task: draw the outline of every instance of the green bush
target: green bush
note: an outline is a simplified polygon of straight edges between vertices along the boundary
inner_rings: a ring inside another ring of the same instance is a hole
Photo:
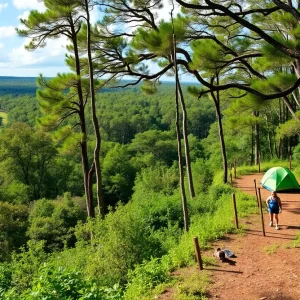
[[[116,284],[111,288],[105,287],[101,287],[95,284],[95,282],[85,280],[81,271],[75,271],[71,272],[61,267],[56,268],[50,265],[45,264],[39,269],[38,276],[33,281],[33,287],[30,291],[26,291],[20,298],[29,300],[36,299],[52,300],[87,299],[93,299],[97,300],[101,299],[105,300],[112,299],[122,299],[122,291]]]
[[[15,205],[11,204],[7,202],[0,202],[0,263],[6,260],[10,260],[11,253],[17,250],[26,243],[28,239],[25,234],[28,227],[28,214],[29,214],[27,206],[21,204]]]
[[[207,191],[211,185],[213,180],[213,173],[209,164],[208,164],[202,159],[197,159],[196,162],[192,163],[192,167],[193,175],[194,186],[196,194],[207,192]]]
[[[103,285],[110,285],[113,283],[126,283],[128,270],[133,269],[135,265],[153,257],[159,257],[162,253],[161,245],[158,239],[153,235],[153,231],[149,225],[144,215],[138,210],[133,208],[131,202],[125,206],[120,204],[115,211],[108,214],[104,220],[95,220],[94,223],[87,224],[86,230],[84,230],[85,225],[79,225],[75,231],[80,242],[91,243],[90,239],[92,235],[92,255],[87,257],[87,263],[85,272],[88,277],[97,278]]]
[[[161,260],[157,258],[152,258],[149,262],[144,262],[136,267],[133,271],[129,271],[129,275],[128,276],[129,280],[124,298],[129,300],[140,299],[144,296],[148,294],[153,288],[162,283],[170,281],[171,277],[169,273],[170,267],[167,259]]]
[[[44,242],[42,241],[36,243],[29,241],[26,247],[22,247],[22,253],[14,253],[12,256],[11,268],[12,272],[12,287],[15,291],[15,293],[21,294],[22,292],[31,287],[32,281],[38,271],[40,265],[46,262],[48,256],[44,251]]]
[[[6,291],[10,288],[12,279],[12,272],[11,267],[9,263],[3,263],[1,264],[0,265],[0,299],[3,299],[5,291]]]
[[[49,200],[43,199],[35,201],[35,202],[30,213],[29,219],[30,225],[27,233],[31,240],[36,241],[45,240],[45,250],[49,252],[61,249],[65,246],[72,247],[75,245],[76,239],[74,233],[75,227],[78,221],[85,219],[85,213],[79,206],[74,203],[69,193],[65,193],[64,198],[57,200]]]
[[[175,164],[171,167],[168,167],[164,165],[157,164],[157,165],[142,169],[142,170],[137,176],[135,183],[134,189],[135,193],[139,193],[149,192],[167,195],[172,195],[179,185],[178,172],[177,168]]]

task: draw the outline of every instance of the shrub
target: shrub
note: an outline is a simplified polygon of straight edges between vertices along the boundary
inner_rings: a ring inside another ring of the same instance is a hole
[[[50,300],[87,299],[93,299],[97,300],[101,299],[105,300],[112,299],[122,299],[122,291],[117,284],[111,288],[98,286],[92,281],[85,280],[81,271],[68,271],[61,267],[57,268],[51,265],[45,264],[39,269],[38,276],[34,279],[32,290],[24,292],[21,299],[39,299]]]
[[[45,240],[45,247],[46,251],[50,252],[61,249],[65,246],[71,247],[74,246],[76,241],[74,233],[75,227],[78,221],[79,220],[85,220],[85,215],[81,208],[74,203],[69,193],[66,193],[63,198],[55,201],[43,199],[35,202],[29,215],[30,226],[27,233],[31,240],[36,241]]]
[[[0,299],[3,299],[3,296],[5,292],[6,291],[10,288],[11,284],[12,276],[12,272],[11,267],[9,263],[3,263],[1,264],[0,265]]]
[[[27,247],[22,247],[22,253],[14,253],[12,256],[11,268],[12,272],[12,286],[16,291],[17,293],[21,293],[27,289],[31,287],[32,280],[37,273],[40,265],[44,263],[47,259],[47,255],[44,251],[44,243],[45,242],[41,241],[37,243],[30,241],[27,243]]]
[[[144,169],[139,173],[135,182],[135,188],[134,186],[135,193],[140,193],[149,192],[167,195],[172,195],[177,188],[179,183],[178,176],[178,172],[176,166],[174,165],[170,168],[164,165],[157,164],[156,166],[149,167]]]
[[[157,258],[152,258],[149,262],[144,262],[136,267],[133,271],[129,271],[129,276],[128,274],[129,281],[124,298],[130,300],[136,299],[140,299],[148,294],[153,288],[162,283],[170,281],[171,277],[169,273],[170,267],[167,259],[161,260]]]
[[[13,251],[17,250],[26,243],[27,239],[25,233],[28,227],[28,220],[27,222],[28,214],[28,208],[24,205],[14,205],[7,202],[0,202],[0,262],[2,261],[9,260],[12,252]]]
[[[153,236],[153,232],[148,223],[144,215],[138,210],[133,208],[131,202],[125,206],[120,204],[114,212],[110,212],[104,220],[95,221],[94,224],[88,224],[87,231],[92,230],[93,242],[93,247],[91,250],[93,254],[88,257],[86,273],[88,277],[97,278],[105,285],[110,285],[113,283],[126,283],[128,270],[133,269],[135,265],[141,263],[146,259],[150,259],[151,256],[158,257],[162,254],[161,246],[159,240]],[[76,230],[79,240],[82,241],[82,238],[89,238],[89,235],[84,234],[83,225],[79,225]],[[100,231],[97,229],[101,227]]]

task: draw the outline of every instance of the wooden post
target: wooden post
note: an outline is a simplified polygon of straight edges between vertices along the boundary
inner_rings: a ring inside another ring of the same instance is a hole
[[[261,195],[260,188],[258,188],[259,201],[260,205],[258,206],[260,206],[260,210],[261,220],[262,226],[263,236],[265,236],[265,231],[264,220],[263,215],[262,204]]]
[[[234,178],[236,178],[236,160],[234,160]]]
[[[259,202],[257,190],[256,179],[254,179],[255,195],[256,194],[257,207],[259,207]]]
[[[203,270],[203,266],[202,261],[200,250],[198,239],[198,237],[194,237],[193,240],[194,240],[195,254],[199,265],[199,269],[202,270]]]
[[[237,230],[239,228],[238,223],[238,218],[237,214],[236,201],[235,195],[233,192],[232,197],[234,210],[235,220],[235,224]]]

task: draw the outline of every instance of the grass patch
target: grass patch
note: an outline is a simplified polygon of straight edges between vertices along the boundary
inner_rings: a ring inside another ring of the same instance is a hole
[[[284,168],[289,168],[289,162],[287,161],[283,161],[276,159],[273,160],[268,162],[262,163],[261,162],[260,168],[260,172],[263,173],[267,171],[269,169],[275,166],[286,167]],[[253,165],[255,166],[238,166],[236,172],[237,172],[237,176],[238,178],[243,176],[246,175],[251,174],[258,173],[258,165]],[[232,168],[232,172],[233,174],[233,170]]]
[[[0,112],[0,118],[2,118],[2,122],[4,126],[5,125],[7,124],[7,113],[3,112]]]
[[[179,282],[176,287],[175,298],[175,299],[182,300],[190,300],[199,299],[203,300],[207,299],[206,295],[206,290],[208,286],[211,282],[210,277],[211,276],[209,272],[205,271],[201,271],[201,273],[198,269],[194,268],[191,268],[189,274],[183,274],[179,278]]]
[[[300,233],[299,231],[296,235],[296,236],[295,240],[289,243],[286,247],[288,249],[296,248],[300,248]]]
[[[269,246],[264,247],[264,249],[268,255],[270,255],[276,253],[277,251],[281,246],[282,245],[274,244]]]

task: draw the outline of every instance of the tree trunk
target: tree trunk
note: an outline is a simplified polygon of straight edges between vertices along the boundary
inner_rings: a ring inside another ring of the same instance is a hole
[[[104,205],[102,187],[102,178],[100,160],[101,137],[100,133],[99,124],[96,113],[95,98],[94,78],[93,73],[94,73],[93,66],[91,50],[91,29],[89,9],[89,5],[88,0],[85,0],[85,5],[87,24],[87,44],[88,62],[89,70],[90,88],[91,106],[92,118],[96,140],[96,144],[94,150],[94,162],[96,177],[97,193],[98,211],[100,216],[104,217]]]
[[[176,119],[175,123],[176,127],[176,134],[178,150],[179,175],[180,177],[180,185],[182,201],[183,210],[184,222],[184,227],[185,231],[188,231],[189,227],[189,220],[187,202],[184,183],[184,176],[182,160],[181,140],[180,136],[179,117],[179,109],[178,100],[179,92],[178,81],[179,83],[178,74],[176,60],[176,38],[174,33],[173,35],[173,56],[175,75],[176,88],[175,95],[175,105]]]
[[[271,134],[269,126],[269,122],[267,112],[265,115],[266,124],[267,134],[268,146],[271,160],[273,157],[272,142],[271,138]]]
[[[195,193],[194,188],[192,171],[191,166],[190,152],[188,139],[187,128],[187,114],[184,99],[183,94],[179,80],[177,75],[177,78],[178,82],[177,82],[179,93],[183,119],[182,121],[184,144],[185,152],[185,156],[187,172],[189,188],[189,190],[191,198],[195,198]]]
[[[220,105],[219,92],[215,92],[217,93],[215,96],[214,92],[211,92],[212,98],[213,98],[216,110],[216,117],[218,125],[218,130],[220,142],[222,158],[223,166],[223,183],[227,183],[228,181],[228,165],[227,161],[226,148],[225,143],[223,130],[222,123],[222,119]]]
[[[251,166],[255,165],[254,164],[254,127],[252,124],[251,129]]]
[[[260,162],[259,163],[260,158],[259,147],[259,124],[256,122],[254,126],[255,143],[255,163],[257,166]],[[257,111],[255,111],[254,114],[255,117],[258,117],[259,116],[259,112]]]
[[[81,80],[80,62],[76,34],[74,26],[72,26],[72,32],[74,51],[75,62],[76,74],[78,76],[77,87],[79,101],[78,105],[79,109],[79,114],[81,130],[83,137],[80,144],[81,148],[81,157],[83,174],[84,182],[84,188],[86,197],[87,213],[89,217],[95,217],[92,190],[89,189],[89,181],[88,177],[89,169],[87,146],[86,137],[87,137],[86,126],[84,107],[84,103]]]

